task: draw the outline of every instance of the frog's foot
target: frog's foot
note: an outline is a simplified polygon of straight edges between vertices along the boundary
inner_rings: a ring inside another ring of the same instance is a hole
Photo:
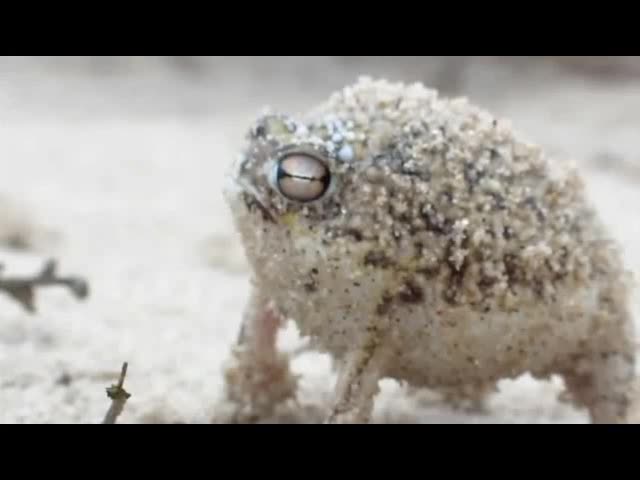
[[[452,387],[441,388],[439,391],[445,404],[452,408],[471,414],[486,414],[488,411],[488,400],[491,395],[497,391],[496,385],[492,383],[478,385],[474,384],[468,384]]]
[[[234,423],[249,423],[264,421],[273,416],[278,408],[290,402],[295,402],[298,384],[298,379],[292,372],[290,366],[290,355],[277,350],[276,344],[277,334],[282,325],[282,318],[271,304],[255,309],[249,308],[248,312],[255,312],[255,315],[246,315],[239,338],[231,353],[231,358],[226,367],[224,373],[226,403],[231,406],[231,412],[226,413],[227,421]]]
[[[267,419],[274,416],[278,407],[296,399],[297,385],[297,377],[291,373],[288,354],[280,354],[268,359],[258,359],[249,351],[237,346],[232,353],[232,360],[225,371],[226,400],[233,405],[234,411],[230,419],[232,423],[252,423]]]
[[[589,413],[591,422],[596,424],[609,423],[615,424],[624,423],[629,423],[629,413],[633,398],[634,388],[634,369],[635,359],[633,354],[623,351],[618,352],[605,352],[598,355],[587,356],[577,362],[574,371],[565,374],[564,378],[569,395],[575,405],[586,408]]]

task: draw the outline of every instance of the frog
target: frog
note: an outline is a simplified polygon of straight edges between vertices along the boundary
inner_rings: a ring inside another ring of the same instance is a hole
[[[501,382],[528,374],[541,382],[559,376],[574,407],[585,410],[589,423],[627,423],[635,375],[635,328],[630,303],[633,282],[620,245],[608,230],[586,188],[584,177],[576,163],[551,154],[503,118],[463,96],[446,96],[420,82],[396,81],[363,75],[299,114],[267,110],[256,116],[247,129],[244,145],[227,172],[224,196],[251,272],[240,328],[225,370],[225,394],[248,419],[267,418],[279,404],[298,398],[300,375],[292,372],[291,357],[278,347],[278,334],[291,320],[313,350],[331,357],[337,373],[322,424],[371,423],[382,379],[391,379],[413,388],[445,392],[452,402],[464,396],[482,404]]]

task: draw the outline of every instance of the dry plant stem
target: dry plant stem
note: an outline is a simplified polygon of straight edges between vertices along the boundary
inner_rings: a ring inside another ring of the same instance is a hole
[[[112,401],[112,402],[103,420],[102,424],[115,424],[119,416],[122,412],[127,400],[132,396],[123,387],[123,385],[126,375],[128,364],[126,361],[122,367],[122,368],[118,383],[106,389],[107,395]]]
[[[88,296],[89,290],[86,280],[78,277],[61,277],[57,276],[56,269],[57,265],[55,260],[49,260],[38,274],[32,277],[26,277],[0,278],[0,290],[5,292],[20,304],[28,313],[36,313],[35,301],[35,289],[39,287],[62,286],[67,287],[77,299],[82,300]],[[4,266],[0,264],[0,276]]]

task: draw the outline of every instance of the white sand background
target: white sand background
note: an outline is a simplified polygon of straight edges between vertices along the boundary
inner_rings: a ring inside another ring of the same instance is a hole
[[[35,273],[47,257],[57,258],[62,274],[81,274],[90,281],[91,297],[80,304],[66,290],[55,288],[38,290],[38,314],[29,316],[12,300],[0,295],[0,423],[98,423],[109,405],[104,389],[114,382],[123,360],[130,363],[125,387],[132,394],[120,423],[208,423],[220,412],[221,370],[236,332],[247,291],[248,272],[221,195],[222,174],[241,142],[247,122],[266,104],[293,112],[304,109],[360,74],[384,75],[391,79],[422,80],[452,93],[462,93],[506,119],[554,153],[575,159],[583,168],[594,202],[624,249],[629,269],[640,274],[640,81],[631,77],[569,71],[552,64],[484,59],[302,58],[282,57],[255,59],[221,57],[194,61],[157,58],[99,59],[0,58],[0,243],[21,235],[31,243],[27,251],[0,247],[6,275]],[[391,381],[385,381],[376,408],[374,422],[467,423],[586,423],[586,413],[559,402],[560,381],[537,382],[527,377],[501,383],[484,414],[448,409],[432,398],[411,397]],[[302,375],[300,400],[311,412],[272,420],[317,422],[335,381],[325,357],[309,353],[296,359],[294,369]],[[283,348],[294,348],[299,340],[291,328],[282,337]],[[640,302],[634,297],[634,311],[640,319]]]

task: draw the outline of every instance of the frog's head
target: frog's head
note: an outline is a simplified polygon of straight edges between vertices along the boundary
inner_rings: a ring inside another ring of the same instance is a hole
[[[225,195],[231,207],[238,227],[246,241],[263,242],[271,234],[276,234],[280,240],[313,236],[326,245],[330,239],[331,232],[336,233],[350,221],[352,212],[348,207],[350,194],[354,192],[354,184],[364,152],[353,129],[353,124],[335,117],[316,121],[302,122],[288,115],[278,114],[265,114],[257,119],[248,131],[246,145],[229,173]]]
[[[421,227],[415,212],[422,207],[413,201],[415,188],[424,187],[422,173],[411,156],[411,144],[407,139],[405,119],[399,117],[403,86],[365,82],[343,90],[302,117],[271,113],[260,116],[248,129],[245,145],[229,174],[225,195],[256,281],[278,301],[280,307],[312,323],[316,308],[337,318],[349,316],[343,309],[354,309],[363,313],[380,305],[381,312],[398,289],[406,289],[404,275],[422,267],[415,259],[422,258],[422,243],[414,241],[411,232]]]
[[[249,129],[245,146],[229,174],[225,194],[248,261],[252,267],[254,280],[275,299],[283,313],[311,322],[317,317],[307,309],[328,311],[340,315],[347,315],[341,309],[348,305],[352,308],[366,308],[379,302],[378,289],[384,286],[381,282],[371,287],[372,277],[365,264],[371,243],[376,243],[375,207],[367,193],[368,186],[362,183],[363,169],[372,157],[354,128],[353,122],[324,115],[321,121],[313,120],[302,122],[290,116],[269,114],[259,117]]]

